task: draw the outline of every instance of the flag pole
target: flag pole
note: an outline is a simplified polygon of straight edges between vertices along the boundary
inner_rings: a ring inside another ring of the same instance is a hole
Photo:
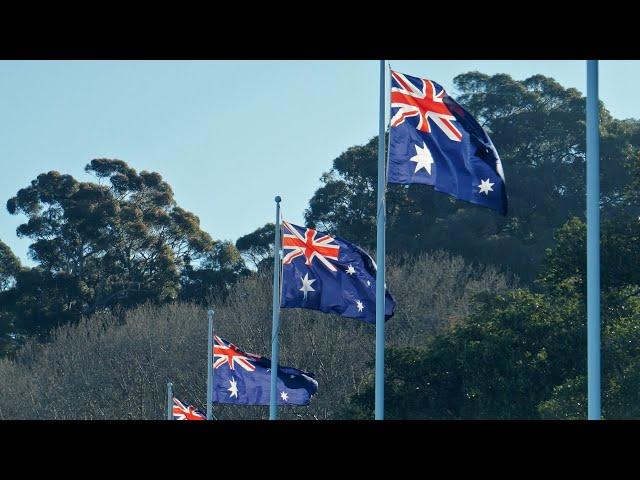
[[[270,393],[270,420],[277,420],[278,415],[277,406],[277,373],[279,361],[279,332],[280,298],[280,253],[281,245],[280,208],[281,196],[275,196],[276,208],[275,234],[274,249],[274,275],[273,279],[272,334],[271,376]]]
[[[385,289],[385,202],[386,172],[384,159],[385,147],[385,61],[380,59],[379,126],[378,157],[377,210],[377,231],[376,254],[377,271],[376,276],[376,337],[375,360],[375,420],[384,420],[384,349],[385,343],[384,339]]]
[[[213,416],[212,406],[213,378],[214,373],[213,370],[213,320],[214,310],[209,308],[208,312],[208,352],[207,359],[208,357],[207,380],[207,403],[206,414],[207,420],[211,420]]]
[[[167,420],[173,420],[172,408],[173,406],[173,385],[171,381],[167,382]]]
[[[588,365],[588,420],[601,420],[601,402],[600,339],[601,333],[600,310],[600,213],[599,208],[600,190],[599,167],[600,158],[599,151],[599,112],[598,89],[598,60],[587,60],[587,107],[586,111],[587,131],[587,189],[586,196],[587,210],[586,214],[587,220],[587,307],[588,351],[587,355]]]

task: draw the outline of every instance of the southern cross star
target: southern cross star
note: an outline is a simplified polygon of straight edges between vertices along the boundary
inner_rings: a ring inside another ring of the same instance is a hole
[[[350,275],[352,275],[357,271],[354,268],[350,263],[346,271],[346,273]]]
[[[360,300],[356,300],[356,306],[358,310],[358,312],[362,312],[364,309],[364,305]]]
[[[496,183],[491,183],[488,178],[485,180],[481,180],[481,184],[477,186],[480,188],[479,193],[485,193],[485,195],[488,195],[488,192],[493,191],[492,186]]]
[[[420,169],[424,168],[427,173],[431,176],[431,167],[434,162],[433,158],[429,150],[423,141],[423,147],[417,146],[419,145],[414,145],[416,150],[416,155],[409,159],[413,162],[417,164],[416,165],[414,173],[417,173]]]
[[[307,298],[307,293],[311,291],[315,291],[315,290],[311,285],[312,283],[316,281],[316,279],[309,279],[308,277],[308,273],[306,273],[304,277],[305,278],[300,279],[302,280],[302,286],[299,290],[303,292],[305,301]]]
[[[230,388],[226,389],[229,391],[230,391],[230,397],[233,397],[238,398],[238,391],[236,379],[232,378],[230,380]]]

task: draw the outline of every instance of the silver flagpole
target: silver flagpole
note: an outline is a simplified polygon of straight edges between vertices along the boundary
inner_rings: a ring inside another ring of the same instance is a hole
[[[600,340],[601,331],[600,314],[600,212],[599,208],[600,194],[599,165],[599,112],[598,89],[598,60],[587,60],[587,69],[587,189],[586,197],[587,209],[587,309],[588,349],[587,357],[588,367],[588,420],[601,420],[601,382],[600,357],[601,353]]]
[[[213,416],[212,405],[213,374],[214,376],[213,367],[213,320],[214,310],[210,309],[208,311],[208,354],[207,356],[208,360],[207,393],[207,405],[206,414],[207,420],[211,420]]]
[[[385,335],[384,323],[385,317],[385,224],[386,220],[385,203],[386,173],[384,157],[385,151],[385,61],[381,59],[380,64],[379,133],[378,151],[377,216],[377,232],[376,255],[377,270],[376,279],[376,332],[375,355],[375,420],[384,420],[384,357]]]
[[[173,409],[173,391],[172,386],[173,388],[172,382],[167,382],[167,420],[173,420],[172,407]]]
[[[272,334],[271,376],[270,393],[270,420],[277,420],[278,415],[277,406],[277,374],[279,359],[279,326],[280,304],[280,245],[281,241],[280,212],[280,208],[281,196],[275,196],[276,208],[275,236],[274,247],[274,275],[273,279]]]

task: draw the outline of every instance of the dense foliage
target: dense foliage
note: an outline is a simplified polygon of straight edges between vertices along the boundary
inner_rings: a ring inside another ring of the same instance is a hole
[[[19,272],[21,266],[19,260],[4,242],[0,241],[0,292],[4,291],[10,288],[14,283],[16,274]]]
[[[275,224],[268,223],[263,226],[250,233],[240,237],[236,242],[235,246],[244,258],[256,269],[270,265],[273,261],[273,252]]]
[[[63,325],[54,331],[50,342],[43,345],[30,340],[16,355],[15,360],[0,359],[0,418],[81,419],[163,419],[166,411],[166,381],[172,380],[177,398],[201,406],[206,402],[207,316],[205,307],[190,303],[171,303],[162,306],[144,305],[126,311],[122,317],[102,312],[75,324]],[[360,386],[369,373],[369,364],[374,352],[374,326],[351,320],[304,310],[287,310],[282,313],[281,348],[281,363],[313,371],[321,385],[310,406],[282,409],[282,418],[335,419],[338,410]],[[440,253],[418,259],[409,266],[391,262],[389,284],[403,302],[398,308],[398,322],[388,323],[388,340],[391,345],[420,344],[432,333],[467,315],[473,308],[473,295],[486,290],[505,292],[511,287],[505,277],[491,269],[479,270],[458,258]],[[221,305],[215,308],[215,330],[248,351],[263,354],[270,352],[271,321],[272,272],[267,269],[240,281]],[[214,415],[222,419],[268,419],[268,407],[216,406]],[[414,286],[428,294],[415,296]]]
[[[414,254],[435,249],[446,249],[470,259],[507,268],[526,282],[534,279],[545,252],[553,243],[553,232],[572,217],[584,218],[585,177],[585,100],[576,89],[566,89],[550,78],[538,75],[520,82],[504,74],[491,76],[473,72],[455,77],[454,82],[461,94],[457,98],[487,129],[502,158],[509,200],[509,213],[505,218],[487,209],[463,202],[420,185],[412,186],[389,185],[387,195],[387,248],[389,252]],[[311,198],[306,214],[307,222],[347,238],[354,238],[371,249],[375,244],[375,220],[377,137],[365,145],[351,147],[334,160],[333,168],[321,177],[322,185]],[[616,120],[601,106],[602,210],[606,217],[623,208],[634,214],[640,213],[637,206],[632,208],[625,201],[625,194],[633,184],[629,165],[636,161],[640,146],[640,123],[635,120]]]
[[[431,418],[452,419],[475,418],[509,419],[520,418],[586,418],[586,320],[585,223],[573,218],[556,233],[556,247],[548,252],[537,285],[537,293],[522,288],[505,294],[483,293],[478,309],[448,332],[435,335],[423,347],[393,348],[389,350],[386,365],[387,374],[386,411],[388,418]],[[608,418],[637,418],[640,413],[637,403],[640,371],[640,276],[638,272],[640,221],[636,218],[612,218],[602,224],[602,352],[603,417]],[[342,412],[343,416],[369,418],[373,409],[374,387],[370,382]]]
[[[53,171],[41,174],[6,203],[9,213],[25,215],[27,221],[18,227],[17,234],[32,240],[29,250],[31,258],[37,263],[36,267],[13,270],[13,287],[3,290],[0,305],[4,325],[11,324],[16,332],[27,334],[46,334],[51,328],[103,310],[118,307],[127,308],[149,301],[162,303],[179,299],[204,300],[207,294],[224,293],[237,276],[245,271],[244,263],[234,246],[228,242],[217,242],[200,229],[198,217],[176,205],[171,188],[158,173],[142,171],[138,173],[121,160],[94,159],[84,169],[98,179],[97,183],[78,181],[71,176]]]

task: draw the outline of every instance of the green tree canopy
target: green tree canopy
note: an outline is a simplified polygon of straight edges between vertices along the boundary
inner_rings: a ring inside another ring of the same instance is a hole
[[[237,240],[235,245],[245,259],[249,261],[256,269],[269,263],[268,260],[273,258],[274,235],[275,223],[268,223],[263,226],[258,228],[252,232],[241,237]]]
[[[584,218],[585,198],[585,100],[577,90],[563,87],[553,79],[539,75],[520,81],[503,74],[489,76],[475,71],[455,77],[454,82],[459,93],[458,99],[488,131],[501,156],[505,171],[510,213],[505,218],[483,208],[460,201],[421,185],[411,186],[389,185],[387,196],[387,248],[390,253],[413,253],[444,248],[473,260],[506,267],[528,282],[534,279],[547,248],[553,244],[553,231],[573,217]],[[305,217],[307,222],[347,238],[355,239],[364,246],[371,248],[375,245],[375,218],[377,137],[367,144],[350,148],[334,160],[332,169],[321,177],[322,185],[311,198]],[[634,120],[616,120],[601,106],[602,206],[605,217],[622,208],[636,215],[639,208],[624,198],[633,182],[640,182],[628,165],[637,164],[640,141],[640,124]]]
[[[391,419],[498,419],[535,418],[539,416],[537,408],[539,403],[549,398],[554,387],[564,381],[569,371],[572,376],[579,374],[584,352],[578,346],[587,340],[580,332],[582,307],[575,299],[561,303],[551,303],[547,297],[524,290],[516,290],[504,296],[486,295],[479,311],[448,333],[435,336],[424,348],[389,348],[385,368],[385,417]],[[348,410],[365,418],[373,411],[373,385],[369,382],[360,394],[356,395]]]
[[[10,287],[21,267],[20,261],[6,244],[0,240],[0,292],[7,290]]]
[[[386,413],[389,418],[500,418],[586,418],[586,297],[585,258],[586,230],[583,222],[575,217],[556,232],[556,246],[548,251],[536,286],[541,291],[534,293],[527,289],[516,290],[506,295],[482,294],[477,311],[449,331],[435,336],[422,348],[390,348],[386,368]],[[638,416],[637,388],[640,375],[640,276],[636,273],[640,250],[638,239],[640,220],[623,214],[602,222],[602,356],[603,416],[607,418],[633,418]],[[373,409],[374,387],[370,378],[362,392],[355,396],[344,415],[368,417]]]
[[[237,248],[229,241],[218,241],[202,260],[199,267],[195,268],[190,262],[186,264],[182,274],[180,298],[184,300],[193,301],[199,303],[209,303],[215,298],[224,299],[229,292],[229,287],[235,283],[239,278],[250,274]]]
[[[640,269],[640,219],[636,216],[623,214],[601,221],[600,261],[601,279],[601,291],[605,297],[610,294],[614,296],[621,290],[635,289],[635,286],[640,286]],[[555,233],[555,245],[553,249],[548,249],[546,258],[543,262],[541,274],[537,282],[546,289],[555,291],[559,294],[575,290],[586,297],[586,225],[584,221],[573,217]]]
[[[7,292],[11,290],[15,283],[17,277],[20,273],[21,269],[21,265],[19,260],[5,243],[0,240],[0,356],[13,352],[15,341],[13,334],[15,328],[13,316],[6,311],[9,304],[10,296]]]
[[[18,236],[33,239],[28,251],[38,267],[20,273],[16,278],[16,287],[10,292],[18,326],[29,332],[45,332],[55,325],[116,305],[127,307],[147,301],[163,302],[178,299],[182,286],[211,281],[201,289],[222,288],[231,280],[228,270],[235,272],[242,269],[241,260],[231,245],[216,242],[200,228],[198,217],[176,205],[170,185],[158,173],[143,171],[139,173],[121,160],[94,159],[84,169],[98,179],[97,183],[79,181],[70,176],[53,171],[41,174],[6,203],[10,214],[23,214],[28,220],[17,228]],[[204,273],[210,270],[224,273],[215,277]],[[188,279],[190,275],[198,276],[197,281]]]

